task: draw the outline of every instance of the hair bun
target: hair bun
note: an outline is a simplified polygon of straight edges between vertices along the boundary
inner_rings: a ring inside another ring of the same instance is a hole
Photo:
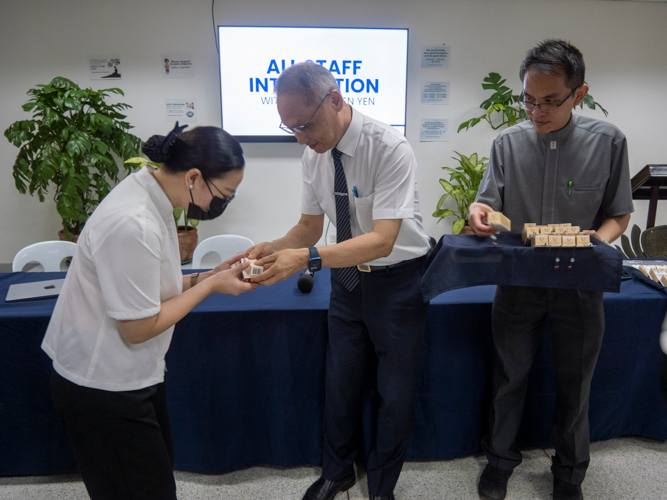
[[[153,135],[143,144],[142,149],[143,153],[152,161],[158,163],[164,163],[168,161],[170,156],[167,151],[166,155],[162,150],[161,146],[166,136],[157,135]]]

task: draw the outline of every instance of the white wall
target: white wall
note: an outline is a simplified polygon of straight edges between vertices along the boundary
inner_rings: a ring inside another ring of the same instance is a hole
[[[459,123],[479,113],[478,104],[489,95],[479,84],[490,71],[500,72],[518,90],[518,67],[526,51],[548,36],[568,39],[584,52],[592,94],[610,113],[608,120],[620,127],[628,138],[632,175],[649,163],[667,163],[667,129],[664,114],[667,104],[667,53],[663,29],[667,21],[667,3],[644,2],[612,2],[597,0],[410,0],[249,0],[233,2],[216,0],[215,24],[401,27],[410,28],[407,123],[408,137],[417,155],[422,208],[427,232],[436,238],[451,230],[451,221],[436,225],[431,215],[442,192],[438,182],[444,165],[453,166],[453,151],[486,155],[496,133],[483,124],[460,134],[454,133]],[[61,75],[96,89],[119,85],[126,93],[122,100],[134,106],[127,114],[136,134],[145,140],[154,133],[164,134],[173,125],[164,118],[164,98],[195,96],[200,112],[198,124],[220,125],[218,70],[210,0],[57,0],[3,1],[3,15],[0,19],[0,131],[4,131],[12,122],[30,116],[21,109],[27,89]],[[201,238],[220,233],[239,233],[258,241],[280,237],[298,219],[300,202],[300,156],[303,148],[293,144],[244,144],[247,161],[246,176],[238,197],[221,219],[200,225]],[[60,224],[52,199],[44,203],[16,191],[11,172],[17,149],[1,137],[0,142],[0,262],[11,262],[16,251],[30,243],[54,238]],[[196,75],[194,79],[165,80],[152,62],[163,52],[193,52],[196,60]],[[122,61],[123,80],[114,82],[88,80],[87,59],[88,54],[120,54]],[[419,104],[419,82],[432,76],[451,81],[451,105],[431,106]],[[452,62],[450,70],[420,70],[420,45],[444,43],[452,47]],[[448,117],[451,137],[448,143],[418,143],[418,125],[421,117]],[[636,202],[636,212],[631,222],[645,228],[647,202]],[[667,224],[667,201],[660,205],[656,224]],[[602,119],[602,113],[583,112]]]

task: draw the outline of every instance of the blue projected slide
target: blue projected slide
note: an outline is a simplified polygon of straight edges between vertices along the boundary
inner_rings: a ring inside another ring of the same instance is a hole
[[[279,129],[280,120],[275,103],[274,85],[283,70],[294,63],[309,60],[319,63],[333,74],[346,101],[356,109],[372,118],[391,125],[404,133],[406,96],[408,29],[268,27],[219,26],[220,62],[220,79],[223,129],[242,140],[251,141],[293,141],[293,137]]]

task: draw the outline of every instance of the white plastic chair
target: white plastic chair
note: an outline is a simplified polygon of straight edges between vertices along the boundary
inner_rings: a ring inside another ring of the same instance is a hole
[[[17,253],[13,261],[12,268],[13,272],[21,272],[27,263],[36,262],[42,265],[45,272],[57,272],[61,271],[61,264],[64,259],[73,257],[76,249],[76,244],[68,241],[46,241],[33,244],[25,247]]]
[[[197,246],[193,254],[192,263],[192,269],[202,269],[202,261],[204,257],[211,253],[217,254],[220,258],[222,262],[230,258],[243,252],[255,244],[248,238],[237,235],[218,235],[206,239]]]

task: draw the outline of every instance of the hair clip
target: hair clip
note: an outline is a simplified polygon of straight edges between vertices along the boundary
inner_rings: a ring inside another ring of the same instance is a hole
[[[182,126],[179,126],[179,122],[177,121],[174,128],[163,140],[160,145],[160,150],[162,154],[168,156],[169,149],[176,139],[177,135],[179,135],[184,129],[188,127],[188,123]]]

